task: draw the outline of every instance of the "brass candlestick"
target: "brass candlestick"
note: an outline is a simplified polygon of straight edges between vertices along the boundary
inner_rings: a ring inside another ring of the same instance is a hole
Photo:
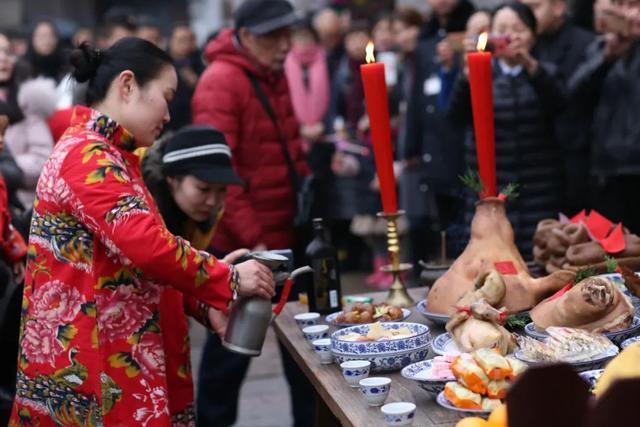
[[[386,302],[390,304],[402,307],[410,307],[416,303],[409,295],[401,279],[400,273],[411,270],[412,265],[408,263],[400,263],[400,242],[397,227],[397,218],[405,213],[402,210],[394,213],[378,213],[378,217],[384,217],[387,221],[387,238],[388,252],[391,260],[391,264],[382,267],[382,271],[393,273],[393,283],[389,291]]]

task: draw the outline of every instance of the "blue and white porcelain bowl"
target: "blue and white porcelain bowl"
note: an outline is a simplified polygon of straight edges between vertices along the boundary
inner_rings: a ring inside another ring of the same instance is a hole
[[[635,343],[640,342],[640,336],[636,336],[628,339],[622,342],[621,347],[623,350],[627,348],[629,346]]]
[[[590,370],[581,372],[580,371],[579,376],[589,384],[589,388],[590,392],[593,392],[598,381],[600,377],[603,373],[605,369],[598,369],[594,370]]]
[[[352,360],[339,363],[342,370],[343,376],[349,385],[350,387],[357,388],[359,387],[359,381],[368,377],[369,375],[371,364],[369,361],[359,360]]]
[[[416,406],[414,403],[406,402],[394,402],[382,406],[381,411],[383,414],[385,422],[388,426],[407,426],[412,425],[415,416]]]
[[[309,312],[307,313],[301,313],[294,316],[296,322],[300,329],[304,329],[305,327],[317,325],[320,318],[320,314],[315,312]]]
[[[370,362],[372,371],[377,372],[397,371],[410,364],[424,360],[428,356],[430,345],[428,344],[420,348],[401,352],[392,352],[385,354],[374,354],[370,355],[364,354],[349,354],[339,353],[332,350],[336,363],[341,363],[345,361],[358,360],[366,360]]]
[[[429,344],[430,340],[430,329],[425,325],[408,322],[396,322],[392,323],[382,323],[383,327],[388,330],[397,330],[402,328],[406,328],[416,335],[407,338],[403,338],[361,342],[345,341],[339,339],[344,336],[355,333],[364,336],[368,334],[369,330],[373,324],[368,324],[350,327],[342,329],[333,333],[331,337],[332,341],[332,350],[337,353],[358,355],[356,354],[379,355],[402,352],[410,350],[417,349]]]
[[[427,301],[426,299],[418,302],[416,306],[417,311],[423,315],[423,316],[436,324],[443,325],[447,323],[450,318],[450,316],[446,314],[431,312],[428,310]]]
[[[312,342],[313,347],[321,362],[321,364],[331,364],[333,361],[333,355],[331,352],[331,340],[328,338],[321,338],[323,339],[316,340]]]
[[[639,334],[640,332],[640,317],[634,316],[632,324],[629,328],[614,332],[608,332],[603,334],[615,344],[619,346],[626,340]],[[545,331],[537,329],[534,323],[532,322],[527,324],[524,329],[525,333],[531,337],[542,341],[549,336]]]
[[[314,326],[309,326],[302,329],[304,335],[310,345],[313,341],[324,338],[329,338],[329,326],[325,325],[312,325]]]
[[[425,360],[409,365],[402,369],[401,374],[403,377],[417,382],[420,387],[432,395],[436,396],[443,391],[447,382],[455,381],[454,377],[446,379],[432,379],[431,376],[432,360]]]
[[[360,390],[368,405],[374,407],[382,405],[388,396],[391,386],[391,379],[384,377],[369,377],[371,378],[366,378],[359,381]]]

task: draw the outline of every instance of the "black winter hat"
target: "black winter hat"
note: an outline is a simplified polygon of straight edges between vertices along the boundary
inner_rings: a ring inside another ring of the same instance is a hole
[[[279,29],[295,25],[299,20],[292,5],[287,0],[245,0],[237,9],[234,14],[235,26],[236,30],[245,27],[252,33],[258,35],[263,35]]]
[[[171,137],[167,143],[162,160],[163,173],[167,176],[192,175],[205,182],[216,184],[231,184],[242,185],[243,181],[234,171],[231,161],[231,151],[223,134],[209,125],[190,125],[182,128]]]

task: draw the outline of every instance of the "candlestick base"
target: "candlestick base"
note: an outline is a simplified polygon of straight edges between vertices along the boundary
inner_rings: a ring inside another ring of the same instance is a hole
[[[389,291],[386,302],[390,304],[406,308],[414,305],[415,301],[410,297],[401,278],[401,273],[412,269],[412,265],[407,263],[400,263],[400,246],[397,228],[397,220],[399,216],[404,214],[403,210],[393,213],[378,213],[378,217],[384,217],[387,221],[387,238],[388,252],[391,260],[391,264],[382,267],[382,271],[393,273],[393,283]]]

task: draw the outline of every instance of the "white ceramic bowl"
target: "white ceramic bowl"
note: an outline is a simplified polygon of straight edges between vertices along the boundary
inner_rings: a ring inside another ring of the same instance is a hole
[[[370,370],[371,362],[367,361],[357,360],[347,361],[340,364],[344,378],[351,387],[356,388],[360,387],[358,382],[363,379],[368,377]]]
[[[294,316],[294,318],[300,329],[310,326],[318,325],[317,324],[320,318],[320,314],[315,312],[310,312],[306,313],[301,313]]]
[[[309,326],[302,329],[304,335],[310,345],[313,341],[324,338],[329,338],[329,326],[325,325],[312,325],[314,326]]]
[[[323,339],[313,340],[312,344],[322,364],[331,364],[333,361],[333,355],[331,351],[331,340],[328,338],[321,338]]]
[[[391,386],[391,379],[384,377],[369,377],[359,381],[359,385],[363,396],[369,406],[381,406],[388,396]]]
[[[372,324],[368,324],[346,328],[335,332],[331,335],[332,341],[332,350],[338,363],[351,360],[369,360],[372,364],[372,371],[377,372],[399,370],[408,365],[425,359],[428,354],[431,340],[429,329],[426,325],[408,322],[383,323],[384,329],[399,329],[405,327],[417,335],[407,338],[400,338],[376,341],[358,342],[341,340],[342,336],[352,333],[367,335]]]
[[[382,406],[381,411],[383,414],[385,422],[388,426],[405,426],[412,425],[414,419],[416,407],[415,403],[405,402],[394,402]]]

